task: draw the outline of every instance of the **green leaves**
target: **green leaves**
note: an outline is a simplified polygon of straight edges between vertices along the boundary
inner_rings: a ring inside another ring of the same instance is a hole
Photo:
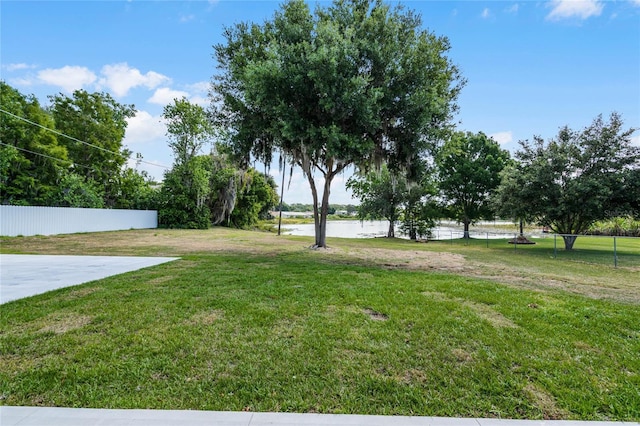
[[[520,163],[507,171],[504,175],[498,198],[501,213],[513,217],[535,220],[561,234],[582,234],[597,220],[605,219],[608,212],[627,209],[637,204],[640,194],[633,191],[633,176],[640,167],[640,149],[630,144],[634,129],[624,130],[621,117],[614,112],[606,123],[599,115],[590,126],[580,131],[571,130],[567,127],[560,129],[557,137],[545,143],[541,138],[521,142],[521,150],[515,154]],[[624,187],[632,190],[620,192]]]
[[[33,96],[26,96],[0,80],[0,105],[5,112],[0,112],[0,139],[3,156],[3,165],[0,177],[2,184],[1,202],[11,204],[46,205],[54,192],[60,174],[69,164],[67,160],[67,149],[61,145],[55,134],[51,131],[55,127],[51,115],[44,110]]]
[[[493,214],[493,210],[490,197],[500,184],[500,173],[509,162],[509,153],[500,148],[499,144],[481,132],[477,134],[457,132],[441,148],[436,157],[439,176],[438,185],[445,202],[450,217],[464,223],[466,232],[470,223],[483,218],[490,218]]]
[[[175,157],[176,163],[185,163],[197,155],[205,143],[213,138],[214,128],[204,108],[198,105],[190,103],[185,97],[179,99],[174,99],[172,104],[165,106],[162,115],[166,122],[167,128],[167,135],[170,140],[169,145],[172,149]]]
[[[88,184],[92,180],[98,185],[104,187],[104,204],[108,207],[115,207],[119,189],[117,184],[123,168],[131,153],[122,144],[127,125],[127,119],[133,117],[136,111],[133,105],[124,105],[117,102],[107,93],[90,93],[83,90],[77,90],[69,97],[63,94],[48,97],[52,103],[50,110],[57,131],[71,137],[60,137],[59,142],[66,147],[70,159],[73,163],[73,172],[83,177]]]
[[[409,179],[417,177],[420,158],[447,134],[459,89],[464,84],[458,72],[445,55],[449,48],[448,41],[421,29],[420,19],[412,13],[385,5],[380,1],[358,0],[337,0],[328,7],[318,7],[313,14],[303,0],[292,0],[283,4],[272,20],[262,25],[239,24],[225,30],[226,43],[214,47],[220,73],[214,77],[214,100],[217,104],[216,119],[222,126],[233,129],[229,143],[231,152],[246,165],[252,157],[268,162],[274,149],[281,151],[300,167],[309,181],[314,199],[317,226],[316,245],[324,246],[323,230],[331,180],[346,167],[353,165],[362,170],[386,161],[392,171],[409,171]],[[325,179],[321,210],[313,171],[319,171]]]

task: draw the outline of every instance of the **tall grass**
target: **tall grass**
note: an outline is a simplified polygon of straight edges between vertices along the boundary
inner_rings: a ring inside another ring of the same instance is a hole
[[[640,237],[640,221],[631,216],[625,217],[616,217],[603,221],[599,221],[593,224],[587,233],[591,235],[627,236],[632,237]]]

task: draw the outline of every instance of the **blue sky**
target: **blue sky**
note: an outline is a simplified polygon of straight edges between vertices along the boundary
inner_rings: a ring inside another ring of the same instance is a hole
[[[628,127],[640,128],[640,0],[474,1],[405,1],[400,3],[422,15],[424,27],[438,35],[447,36],[451,43],[450,59],[458,65],[467,81],[459,100],[460,111],[455,118],[460,130],[490,134],[507,149],[515,151],[518,140],[529,139],[536,135],[551,139],[564,124],[576,129],[586,127],[598,114],[621,113]],[[141,153],[146,161],[169,166],[173,162],[160,117],[163,107],[175,97],[183,96],[206,107],[208,84],[216,70],[212,46],[223,41],[222,28],[242,21],[261,22],[272,17],[280,3],[272,1],[25,1],[1,0],[0,5],[0,78],[25,94],[35,94],[46,106],[47,96],[61,92],[69,94],[76,89],[109,92],[118,102],[136,105],[139,114],[130,121],[124,143],[132,151]],[[285,202],[311,202],[308,185],[298,170],[285,194]],[[353,202],[343,186],[348,174],[337,178],[332,187],[331,203]],[[161,180],[164,168],[142,163],[141,168]],[[278,169],[274,166],[270,173],[280,182]],[[635,143],[640,145],[639,130],[634,136]]]

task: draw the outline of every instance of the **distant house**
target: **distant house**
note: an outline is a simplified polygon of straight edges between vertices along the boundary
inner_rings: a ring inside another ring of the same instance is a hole
[[[283,211],[282,213],[282,217],[287,218],[312,218],[313,216],[313,212],[303,212]],[[280,213],[278,211],[274,211],[270,213],[275,217],[278,217]]]

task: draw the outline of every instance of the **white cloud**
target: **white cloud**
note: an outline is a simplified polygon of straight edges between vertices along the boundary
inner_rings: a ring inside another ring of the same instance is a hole
[[[38,72],[38,80],[44,83],[61,87],[65,92],[72,92],[93,83],[97,80],[97,76],[86,67],[72,66],[66,66],[58,69],[46,69]]]
[[[21,78],[15,78],[9,79],[9,81],[12,85],[17,86],[21,86],[26,87],[34,85],[36,82],[33,78],[29,77],[25,77]]]
[[[192,94],[189,100],[193,103],[207,108],[210,104],[210,99],[208,98],[208,94],[210,87],[210,82],[206,81],[203,81],[188,85],[187,84],[186,89],[190,91]]]
[[[152,97],[148,99],[148,102],[164,106],[172,103],[174,99],[180,99],[183,97],[189,97],[189,93],[184,91],[174,90],[169,88],[163,87],[165,88],[160,88],[155,91]]]
[[[192,91],[198,93],[207,94],[211,86],[211,83],[207,81],[202,81],[192,84],[188,85],[187,88]]]
[[[512,131],[502,131],[504,132],[499,132],[489,135],[489,136],[501,145],[504,145],[513,141],[513,136]]]
[[[10,72],[20,70],[31,69],[36,68],[36,66],[23,63],[16,63],[14,64],[10,64],[2,65],[2,69],[3,68]]]
[[[169,77],[163,75],[152,71],[142,74],[138,69],[130,67],[126,62],[112,65],[106,65],[102,68],[101,72],[104,77],[100,79],[99,84],[108,88],[115,96],[124,96],[128,93],[130,89],[140,86],[144,86],[151,89],[171,81]]]
[[[640,7],[640,0],[631,0],[631,3],[635,6]]]
[[[506,9],[506,12],[516,14],[519,10],[519,4],[517,3],[513,4],[513,5]]]
[[[127,145],[150,142],[155,140],[164,138],[166,131],[166,127],[161,116],[154,116],[145,111],[138,111],[135,116],[127,119],[127,127],[124,142]]]
[[[639,135],[633,136],[631,139],[631,144],[636,146],[640,147],[640,133]]]
[[[195,19],[195,15],[191,14],[192,15],[184,15],[180,17],[180,23],[185,23],[191,21]]]
[[[210,105],[210,101],[209,98],[200,96],[194,96],[189,99],[189,101],[193,104],[195,104],[206,108]]]
[[[489,8],[484,8],[480,16],[484,19],[486,19],[490,17],[490,12]]]
[[[593,16],[600,16],[605,5],[598,0],[552,0],[550,4],[552,8],[551,12],[547,15],[546,19],[554,21],[571,18],[577,18],[583,20]]]

